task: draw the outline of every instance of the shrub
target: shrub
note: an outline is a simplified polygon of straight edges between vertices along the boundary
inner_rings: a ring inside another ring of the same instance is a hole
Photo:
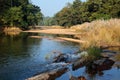
[[[88,58],[87,56],[88,60],[95,60],[101,58],[101,54],[100,54],[102,51],[100,48],[93,46],[91,48],[90,46],[87,50],[88,54]]]

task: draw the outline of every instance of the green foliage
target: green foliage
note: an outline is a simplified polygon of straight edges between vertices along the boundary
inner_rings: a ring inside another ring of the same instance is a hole
[[[70,26],[78,24],[81,24],[85,22],[89,22],[97,19],[105,19],[116,18],[120,18],[120,0],[86,0],[86,2],[81,2],[81,0],[75,0],[73,3],[73,4],[68,5],[65,7],[54,16],[54,18],[56,22],[57,25],[66,26]]]
[[[0,26],[6,26],[8,27],[12,26],[12,27],[14,26],[19,27],[23,29],[28,29],[29,26],[33,26],[38,25],[41,20],[42,20],[42,16],[43,16],[39,7],[34,5],[30,3],[29,4],[29,0],[0,0],[0,7],[1,11],[0,16]]]
[[[88,59],[92,60],[99,59],[101,56],[100,52],[101,54],[102,50],[99,48],[94,46],[93,47],[89,47],[87,50],[88,54]]]
[[[5,24],[12,27],[15,26],[19,26],[21,25],[17,25],[21,23],[23,15],[22,12],[21,7],[12,7],[7,11],[6,15],[5,13],[3,18],[4,24]]]
[[[56,21],[52,18],[54,17],[43,17],[43,25],[45,26],[49,26],[54,25]]]

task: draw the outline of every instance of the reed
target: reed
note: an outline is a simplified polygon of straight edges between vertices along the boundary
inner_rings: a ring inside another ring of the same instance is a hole
[[[83,46],[81,47],[86,48],[92,45],[94,46],[98,46],[113,45],[120,45],[120,19],[112,19],[108,20],[97,20],[90,23],[86,23],[79,26],[80,27],[79,29],[74,26],[74,30],[75,29],[79,31],[83,31],[81,33],[87,34],[79,38],[84,41],[85,40],[86,40],[89,42],[81,45]],[[84,26],[86,27],[83,27]]]

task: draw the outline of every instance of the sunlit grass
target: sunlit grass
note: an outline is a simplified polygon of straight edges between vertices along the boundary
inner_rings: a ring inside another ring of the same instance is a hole
[[[62,29],[63,27],[62,26],[54,25],[50,27],[53,29]]]
[[[76,29],[76,30],[81,31],[85,34],[87,34],[81,37],[80,36],[81,40],[86,40],[89,42],[85,44],[83,44],[84,49],[85,48],[86,48],[92,45],[94,46],[98,46],[111,45],[120,45],[120,19],[111,19],[109,20],[100,20],[94,21],[90,23],[86,23],[81,25],[79,25],[80,28],[78,29],[78,25]],[[75,30],[75,27],[74,28]]]
[[[4,30],[4,32],[14,32],[21,31],[21,29],[17,27],[5,27]]]
[[[4,30],[5,34],[8,35],[14,35],[12,36],[17,35],[22,31],[20,28],[14,27],[5,27]]]

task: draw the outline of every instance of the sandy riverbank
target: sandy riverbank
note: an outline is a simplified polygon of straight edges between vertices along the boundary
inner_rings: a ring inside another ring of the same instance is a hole
[[[36,29],[34,30],[22,31],[25,32],[35,33],[39,33],[52,34],[61,34],[72,35],[81,34],[77,32],[73,29],[48,29],[42,30]]]
[[[74,39],[65,37],[61,37],[51,38],[44,36],[30,36],[30,38],[37,38],[37,39],[41,38],[45,38],[57,41],[68,41],[78,43],[86,43],[87,41],[80,40],[78,39]]]

